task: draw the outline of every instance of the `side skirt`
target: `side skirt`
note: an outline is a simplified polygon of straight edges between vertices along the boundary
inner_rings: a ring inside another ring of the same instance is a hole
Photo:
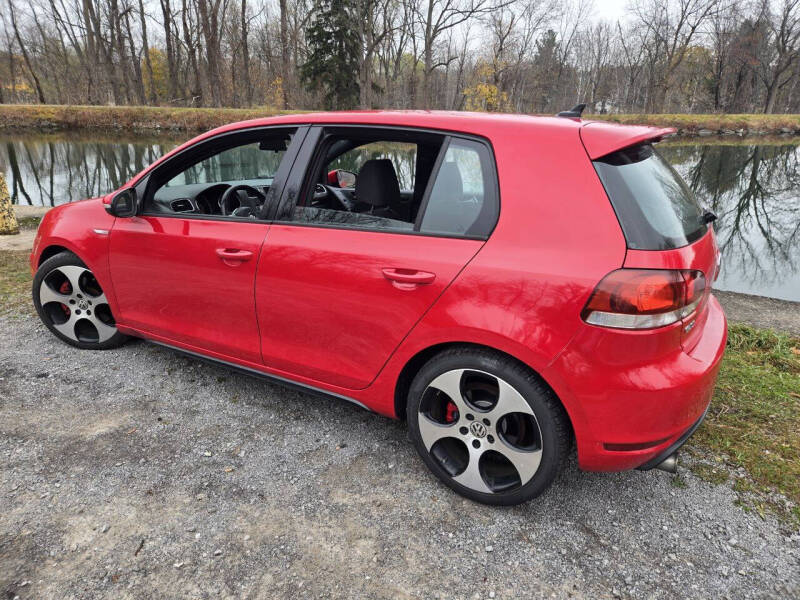
[[[358,400],[333,392],[328,391],[295,381],[276,375],[239,365],[174,346],[166,343],[146,338],[141,338],[150,343],[155,344],[214,365],[223,366],[231,370],[239,372],[243,374],[277,383],[289,388],[323,397],[334,398],[340,399],[356,405],[365,410],[372,412],[372,410]]]

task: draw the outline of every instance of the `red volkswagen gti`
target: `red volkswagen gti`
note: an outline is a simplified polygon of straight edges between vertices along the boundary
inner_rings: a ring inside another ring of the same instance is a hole
[[[672,130],[592,122],[578,118],[424,112],[357,112],[282,116],[233,124],[208,132],[174,150],[108,196],[56,207],[42,220],[31,256],[34,304],[44,324],[62,341],[83,349],[113,349],[131,335],[288,384],[342,398],[383,415],[407,420],[413,444],[430,470],[455,492],[482,503],[508,505],[530,500],[551,485],[574,442],[582,469],[608,471],[673,466],[675,453],[701,422],[708,408],[726,340],[726,319],[710,288],[720,261],[709,213],[702,212],[688,187],[652,146]]]

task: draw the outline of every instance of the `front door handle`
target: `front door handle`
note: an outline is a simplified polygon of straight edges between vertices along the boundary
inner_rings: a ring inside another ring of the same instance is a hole
[[[419,285],[430,284],[435,280],[435,274],[428,272],[409,269],[393,268],[383,268],[382,273],[387,280],[391,281],[394,286],[400,289],[413,289]]]
[[[249,251],[229,248],[217,248],[216,251],[217,256],[228,266],[236,266],[241,263],[249,260],[253,257],[253,253]]]

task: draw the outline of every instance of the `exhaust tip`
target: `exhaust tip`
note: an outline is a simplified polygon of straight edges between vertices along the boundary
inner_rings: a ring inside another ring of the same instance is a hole
[[[677,451],[669,456],[660,463],[653,468],[655,468],[673,474],[677,473],[678,455]]]

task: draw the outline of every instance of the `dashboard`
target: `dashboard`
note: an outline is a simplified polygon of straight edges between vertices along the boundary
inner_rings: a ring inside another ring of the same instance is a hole
[[[221,202],[223,196],[228,189],[235,186],[244,185],[250,186],[266,196],[273,179],[231,181],[222,183],[189,184],[173,186],[163,186],[157,190],[148,208],[148,212],[172,214],[180,213],[214,215],[222,215]],[[261,199],[257,199],[248,194],[254,201],[261,203]]]

